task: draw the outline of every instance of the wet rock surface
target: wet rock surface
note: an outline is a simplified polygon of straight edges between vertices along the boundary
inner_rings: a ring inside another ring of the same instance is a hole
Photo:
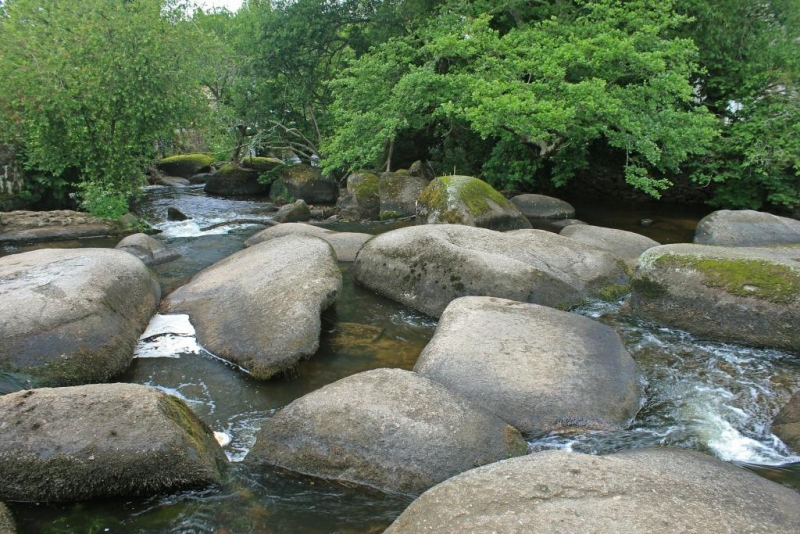
[[[419,493],[435,484],[467,469],[526,452],[526,445],[518,431],[438,384],[409,371],[394,369],[378,369],[349,376],[298,399],[275,414],[259,432],[257,442],[247,459],[252,462],[274,465],[319,477],[367,485],[390,491],[406,493]]]
[[[150,266],[158,265],[178,259],[181,255],[177,252],[171,249],[156,239],[143,233],[138,233],[126,237],[117,244],[115,248],[127,252],[140,259],[145,265]]]
[[[200,421],[182,401],[151,388],[129,384],[104,384],[98,385],[26,390],[0,397],[0,431],[4,436],[0,443],[0,499],[11,501],[70,501],[117,496],[152,495],[162,492],[205,487],[220,482],[220,469],[226,462],[224,455],[207,426]]]
[[[532,531],[550,533],[669,533],[682,532],[725,533],[794,532],[800,530],[800,494],[739,468],[700,453],[673,449],[652,449],[602,456],[595,456],[556,451],[541,452],[492,464],[461,474],[436,486],[419,497],[387,530],[387,534],[435,532],[440,533],[480,533],[484,532],[527,533]]]
[[[334,303],[341,291],[342,279],[332,247],[322,239],[306,235],[291,235],[261,243],[234,254],[202,271],[189,282],[169,295],[162,304],[162,310],[168,313],[188,313],[201,344],[211,352],[242,366],[258,378],[265,379],[293,367],[302,358],[312,356],[318,348],[321,325],[320,313]]]
[[[13,374],[18,381],[31,385],[61,386],[106,381],[123,372],[131,362],[137,340],[155,311],[160,295],[160,286],[142,262],[126,252],[107,249],[43,249],[0,258],[0,371]]]

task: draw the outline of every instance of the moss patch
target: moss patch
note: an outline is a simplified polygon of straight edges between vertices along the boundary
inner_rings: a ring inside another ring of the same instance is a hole
[[[399,218],[399,213],[395,211],[388,210],[386,211],[381,211],[379,217],[380,220],[388,220],[395,219]]]
[[[624,284],[610,284],[603,287],[598,293],[599,298],[608,302],[614,302],[620,299],[630,291],[630,285]]]
[[[738,259],[704,258],[668,254],[657,259],[655,264],[667,268],[687,268],[695,270],[702,274],[707,286],[722,289],[731,294],[744,297],[753,297],[776,303],[783,304],[794,301],[800,291],[800,273],[791,268],[764,260],[752,259]]]
[[[208,154],[187,154],[168,157],[161,160],[156,164],[158,169],[171,176],[175,176],[188,178],[207,168],[210,168],[214,161],[214,157]]]
[[[356,197],[363,199],[377,198],[379,195],[379,180],[377,176],[371,173],[360,173],[362,177],[354,188],[354,192]]]
[[[457,215],[449,212],[455,211],[455,205],[451,209],[451,205],[459,204],[467,209],[470,215],[477,217],[490,210],[490,201],[500,206],[505,206],[510,202],[487,183],[475,178],[463,176],[447,176],[435,179],[423,192],[419,198],[419,202],[440,213],[443,222],[458,222],[454,219],[461,219]]]
[[[242,167],[255,170],[262,172],[266,172],[284,166],[284,163],[280,160],[275,158],[255,157],[249,157],[242,160],[241,163]]]
[[[641,277],[632,281],[632,288],[633,292],[642,297],[648,299],[658,299],[667,293],[666,287],[648,277]]]

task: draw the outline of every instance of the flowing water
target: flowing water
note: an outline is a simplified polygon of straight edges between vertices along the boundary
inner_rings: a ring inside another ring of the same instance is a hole
[[[245,372],[205,351],[197,342],[187,316],[157,316],[140,343],[134,362],[121,381],[150,385],[182,399],[213,429],[232,438],[225,450],[232,464],[222,487],[142,499],[118,499],[69,504],[12,504],[21,533],[160,533],[381,532],[409,503],[411,498],[327,482],[280,471],[251,472],[243,462],[259,428],[276,411],[298,397],[348,375],[377,367],[412,368],[420,352],[434,332],[436,321],[352,284],[352,266],[340,263],[345,285],[336,306],[324,313],[320,350],[290,375],[264,382],[253,379]],[[666,445],[702,450],[800,490],[800,457],[791,454],[768,430],[772,417],[800,386],[800,358],[786,353],[711,342],[629,316],[623,303],[591,303],[574,311],[610,325],[619,332],[646,379],[646,402],[627,431],[530,436],[531,451],[555,448],[603,455],[620,450]],[[155,268],[165,294],[186,282],[195,272],[241,249],[243,241],[262,227],[240,223],[203,231],[215,223],[239,219],[268,220],[273,207],[257,200],[225,200],[205,196],[201,188],[150,188],[139,211],[163,232],[158,237],[184,255],[178,260]],[[655,216],[651,225],[637,230],[663,242],[688,241],[699,214],[672,212]],[[608,211],[605,222],[597,205],[586,221],[635,231],[643,214],[630,209]],[[340,225],[336,229],[380,233],[397,225]],[[176,207],[192,218],[186,222],[165,221],[166,207]],[[88,245],[110,246],[105,240]]]

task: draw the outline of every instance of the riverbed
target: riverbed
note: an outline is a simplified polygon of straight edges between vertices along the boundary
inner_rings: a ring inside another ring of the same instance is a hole
[[[290,374],[264,382],[252,379],[246,372],[212,355],[200,346],[182,318],[165,318],[164,335],[153,335],[141,341],[134,362],[120,381],[150,385],[183,399],[213,430],[227,434],[232,441],[225,449],[232,466],[222,487],[142,499],[120,499],[64,504],[11,504],[21,533],[76,533],[113,532],[158,533],[381,532],[411,501],[410,497],[328,482],[280,471],[251,472],[244,461],[261,425],[290,401],[347,375],[384,366],[410,369],[435,330],[436,320],[376,295],[352,283],[352,265],[340,263],[345,286],[336,305],[324,313],[320,350]],[[573,311],[615,327],[647,379],[646,401],[628,430],[530,436],[530,451],[555,448],[597,454],[642,447],[671,446],[700,450],[751,469],[800,490],[800,456],[792,454],[768,431],[771,419],[800,385],[800,357],[788,353],[713,342],[626,315],[621,301],[614,303],[592,302]],[[272,207],[259,199],[231,200],[206,196],[200,187],[176,188],[150,187],[138,209],[161,233],[156,237],[183,254],[180,260],[156,267],[165,295],[203,268],[241,249],[243,241],[264,227],[251,224],[230,225],[203,231],[215,223],[238,219],[269,221]],[[703,210],[686,209],[577,203],[577,217],[596,224],[637,231],[665,243],[689,241]],[[398,224],[374,223],[330,226],[334,229],[378,233],[394,229]],[[192,218],[186,221],[166,221],[166,209],[173,206]],[[114,246],[111,240],[63,243],[56,246]]]

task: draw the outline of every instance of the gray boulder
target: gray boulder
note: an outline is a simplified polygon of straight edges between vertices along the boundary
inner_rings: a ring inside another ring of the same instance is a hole
[[[338,261],[351,262],[355,260],[356,255],[367,240],[374,237],[370,234],[351,232],[337,232],[308,224],[296,223],[286,223],[268,228],[252,236],[244,244],[246,248],[259,243],[288,235],[294,235],[299,234],[316,236],[326,241],[333,247]]]
[[[184,187],[190,185],[191,181],[185,178],[172,176],[159,175],[161,176],[155,176],[151,181],[152,185],[157,185],[173,187]]]
[[[632,232],[609,228],[580,224],[568,226],[561,230],[560,235],[573,239],[579,242],[605,250],[614,256],[623,259],[631,268],[635,267],[639,257],[643,252],[660,244],[645,236]]]
[[[719,210],[708,215],[699,222],[695,231],[694,243],[698,244],[741,247],[778,245],[785,244],[800,244],[800,221],[794,219],[751,210]]]
[[[493,296],[564,309],[577,304],[590,297],[616,298],[627,291],[629,278],[626,265],[606,252],[545,231],[521,230],[503,233],[481,228],[458,225],[422,225],[395,230],[377,236],[366,243],[359,253],[354,265],[354,277],[358,283],[380,294],[430,315],[439,316],[452,299],[469,295]]]
[[[13,517],[8,509],[4,503],[0,503],[0,534],[16,534],[16,528],[15,523]]]
[[[225,456],[208,427],[198,419],[182,401],[152,388],[131,384],[103,384],[99,385],[27,390],[0,397],[0,430],[4,437],[0,442],[0,499],[15,501],[70,501],[117,496],[147,495],[208,486],[220,482],[220,468],[226,463]]]
[[[498,418],[479,409],[438,384],[411,372],[398,369],[380,369],[352,375],[304,396],[279,411],[262,428],[247,460],[273,465],[319,477],[372,486],[388,491],[417,494],[439,482],[470,468],[525,453],[528,447],[518,432]]]
[[[578,315],[536,305],[489,297],[464,297],[452,301],[440,318],[435,334],[421,354],[414,368],[421,375],[436,381],[500,417],[526,434],[568,429],[589,429],[614,430],[626,427],[640,407],[641,379],[634,361],[613,329],[598,322]]]
[[[549,219],[554,220],[575,218],[575,210],[573,206],[562,200],[552,197],[536,194],[521,194],[511,198],[511,203],[524,215],[529,218],[536,219]]]
[[[800,247],[743,248],[685,244],[675,244],[651,248],[641,256],[633,279],[630,306],[638,315],[711,339],[784,349],[796,352],[800,351],[800,267]]]
[[[231,164],[226,164],[215,173],[207,177],[204,186],[204,192],[211,194],[225,196],[262,196],[268,194],[270,186],[258,181],[262,171],[242,166],[238,166]]]
[[[603,456],[595,456],[556,451],[548,451],[503,461],[469,471],[439,484],[414,501],[387,530],[387,534],[416,533],[482,533],[495,532],[507,534],[589,532],[599,534],[632,533],[670,534],[684,532],[715,534],[785,532],[800,532],[800,494],[745,470],[697,452],[682,450],[650,449]]]
[[[0,212],[0,243],[26,243],[30,242],[67,240],[91,237],[101,237],[118,234],[121,228],[119,224],[112,220],[95,218],[87,214],[70,210],[45,211],[47,212],[23,211]]]
[[[106,381],[122,373],[130,365],[138,338],[146,327],[157,306],[160,296],[160,286],[142,262],[126,252],[108,249],[42,249],[0,258],[0,372],[10,373],[29,386],[61,386]]]
[[[531,228],[530,222],[504,197],[487,183],[476,178],[465,176],[445,176],[434,179],[418,197],[416,212],[417,216],[416,220],[417,224],[460,224],[502,231]]]
[[[310,209],[304,200],[298,199],[292,203],[282,206],[277,212],[274,217],[274,221],[281,223],[303,222],[311,219],[311,213]]]
[[[792,396],[788,403],[784,406],[773,420],[771,429],[772,433],[779,437],[791,450],[800,453],[800,391]]]
[[[158,265],[172,261],[182,256],[179,253],[169,248],[159,241],[154,238],[143,233],[138,233],[126,237],[119,242],[115,248],[127,252],[140,259],[145,265],[150,266]]]
[[[188,313],[200,343],[212,353],[241,365],[257,378],[264,379],[291,368],[302,358],[312,356],[318,348],[321,325],[320,314],[335,302],[342,289],[342,279],[332,247],[320,238],[306,235],[292,235],[261,243],[234,254],[202,271],[189,282],[168,296],[162,304],[163,311],[170,313]]]
[[[377,175],[367,172],[351,173],[347,178],[347,189],[346,195],[340,197],[337,203],[342,218],[352,220],[378,220],[380,211],[379,180]]]
[[[299,164],[285,167],[281,172],[279,176],[272,184],[270,190],[270,199],[277,200],[293,201],[297,199],[302,199],[309,204],[334,204],[338,198],[339,190],[338,185],[334,179],[327,176],[323,176],[319,168],[304,164]]]
[[[416,202],[419,196],[429,183],[427,179],[421,176],[412,176],[406,173],[384,172],[380,177],[379,187],[380,205],[379,219],[389,219],[416,215]]]

